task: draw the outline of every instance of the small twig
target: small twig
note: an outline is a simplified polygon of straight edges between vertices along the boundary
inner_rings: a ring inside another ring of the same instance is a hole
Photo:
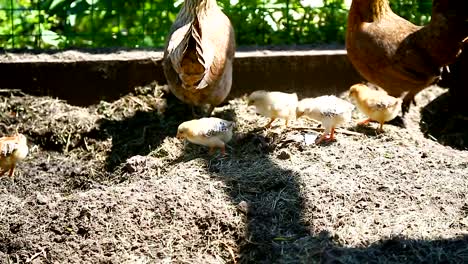
[[[143,110],[149,110],[152,108],[148,107],[148,105],[143,103],[140,99],[136,98],[137,97],[130,96],[129,99],[133,101],[139,105],[145,109]]]
[[[83,138],[86,151],[88,151],[89,153],[90,150],[85,136],[84,138]]]
[[[31,262],[36,258],[42,254],[46,254],[45,253],[44,249],[40,249],[42,250],[36,253],[28,259],[27,258],[26,263],[30,263]]]
[[[0,89],[0,93],[18,93],[22,95],[26,95],[25,94],[21,89]]]
[[[282,188],[278,194],[277,198],[274,200],[272,208],[274,211],[276,208],[277,202],[278,202],[282,193],[286,188],[285,186],[283,189]]]
[[[65,145],[65,150],[64,150],[66,154],[68,151],[68,149],[70,144],[71,132],[69,132],[67,139],[66,146]]]
[[[221,242],[228,250],[228,251],[230,254],[233,260],[233,263],[235,264],[237,263],[236,258],[234,252],[230,246],[223,242]]]

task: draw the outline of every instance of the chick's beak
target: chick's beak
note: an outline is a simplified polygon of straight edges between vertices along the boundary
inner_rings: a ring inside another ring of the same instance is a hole
[[[304,112],[296,112],[296,118],[299,118],[303,116]]]

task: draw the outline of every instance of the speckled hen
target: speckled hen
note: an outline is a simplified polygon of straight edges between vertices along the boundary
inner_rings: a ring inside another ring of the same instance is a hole
[[[163,67],[170,91],[180,100],[193,106],[209,106],[207,113],[209,116],[214,108],[226,99],[231,89],[232,79],[232,67],[235,50],[234,30],[229,19],[218,6],[216,0],[185,0],[184,4],[171,28],[165,49],[163,61]]]

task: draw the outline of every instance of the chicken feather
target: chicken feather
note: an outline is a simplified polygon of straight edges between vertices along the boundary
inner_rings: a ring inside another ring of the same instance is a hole
[[[235,50],[234,30],[228,18],[221,10],[215,0],[186,0],[171,29],[164,54],[163,63],[164,73],[171,91],[179,100],[194,106],[210,105],[209,115],[214,107],[222,103],[230,92],[232,83],[232,66]]]
[[[402,98],[396,98],[389,95],[384,91],[370,89],[367,85],[363,84],[354,84],[350,89],[349,96],[354,100],[356,105],[359,110],[369,117],[367,120],[360,122],[360,124],[365,124],[373,120],[379,122],[380,124],[378,131],[382,132],[384,123],[393,119],[398,115],[402,102]]]
[[[233,129],[235,126],[235,122],[225,120],[218,118],[212,117],[204,118],[196,119],[184,122],[179,125],[177,135],[176,137],[180,139],[186,139],[191,142],[195,144],[202,145],[210,147],[210,153],[212,153],[215,148],[220,148],[223,155],[225,154],[225,144],[231,140],[233,136]]]
[[[386,90],[391,96],[398,97],[405,93],[402,105],[403,115],[408,111],[410,103],[414,101],[414,96],[423,89],[437,82],[441,76],[442,68],[455,60],[460,53],[462,41],[468,36],[468,13],[461,10],[468,10],[468,1],[434,0],[430,24],[423,26],[417,26],[395,14],[391,9],[388,0],[353,0],[349,13],[346,40],[346,47],[350,61],[364,78]]]
[[[298,98],[296,93],[289,94],[287,93],[272,91],[274,92],[263,91],[265,90],[260,90],[252,93],[248,96],[248,105],[255,105],[257,113],[266,117],[270,118],[270,122],[265,126],[269,128],[274,121],[278,118],[285,119],[285,126],[288,127],[288,122],[296,118],[296,109],[298,102]]]
[[[12,177],[15,171],[16,163],[22,160],[27,156],[28,152],[27,139],[23,134],[17,133],[12,136],[4,137],[0,138],[0,168],[3,170],[0,172],[0,176],[3,176],[9,170],[9,176]]]
[[[304,116],[315,120],[321,122],[325,129],[321,137],[318,138],[316,142],[317,144],[325,140],[329,141],[334,139],[334,132],[336,127],[342,124],[349,122],[351,119],[351,114],[354,108],[352,104],[344,100],[332,95],[327,95],[314,98],[306,98],[299,101],[296,112],[297,118]]]

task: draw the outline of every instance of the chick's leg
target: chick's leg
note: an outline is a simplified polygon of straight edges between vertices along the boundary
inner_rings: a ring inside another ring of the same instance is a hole
[[[326,140],[327,133],[323,133],[315,142],[316,144],[320,144],[322,141]]]
[[[334,136],[335,128],[333,127],[331,128],[330,137],[327,139],[330,141],[334,140]]]
[[[225,148],[224,144],[222,147],[220,147],[221,154],[224,156],[226,156]]]
[[[385,123],[381,122],[378,129],[377,128],[377,132],[381,133],[384,132],[383,129],[383,124]]]
[[[215,147],[214,146],[210,146],[209,148],[209,152],[207,152],[211,155],[214,153],[215,149]]]
[[[220,139],[216,138],[211,142],[209,154],[213,154],[216,148],[219,148],[220,150],[222,155],[226,155],[225,150],[225,143]]]
[[[372,121],[373,120],[369,118],[364,120],[363,120],[357,123],[359,125],[365,125]]]

